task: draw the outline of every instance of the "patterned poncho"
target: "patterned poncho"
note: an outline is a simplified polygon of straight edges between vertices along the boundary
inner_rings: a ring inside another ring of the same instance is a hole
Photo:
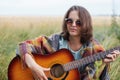
[[[61,36],[57,34],[54,35],[49,38],[45,36],[40,36],[32,40],[27,40],[19,43],[17,51],[17,54],[20,55],[21,59],[23,63],[23,66],[26,66],[25,61],[25,54],[27,53],[31,55],[33,54],[31,53],[38,53],[43,55],[46,54],[50,54],[58,50],[59,48],[59,40]],[[106,64],[102,62],[104,61],[101,60],[99,61],[97,61],[86,66],[85,65],[85,69],[83,71],[85,72],[81,73],[82,80],[93,80],[93,79],[97,80],[101,79],[102,80],[106,80],[107,77],[108,77],[108,79],[107,80],[109,80],[109,78],[108,75],[105,74],[107,74],[107,70],[104,71]],[[82,50],[84,50],[83,52],[85,53],[79,53],[82,54],[82,58],[84,58],[84,57],[92,55],[97,53],[100,52],[104,51],[104,50],[103,46],[96,41],[97,40],[92,40],[90,44],[91,45],[89,45]],[[98,78],[102,75],[105,75],[103,76],[101,77],[103,78]]]

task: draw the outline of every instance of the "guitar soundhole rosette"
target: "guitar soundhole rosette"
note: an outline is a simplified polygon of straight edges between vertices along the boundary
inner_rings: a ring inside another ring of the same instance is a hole
[[[64,74],[64,70],[62,65],[60,64],[54,64],[51,68],[50,72],[52,76],[56,77],[54,78],[59,78],[60,77]]]

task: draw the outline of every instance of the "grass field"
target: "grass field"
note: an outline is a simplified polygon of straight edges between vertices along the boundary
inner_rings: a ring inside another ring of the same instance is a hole
[[[59,33],[61,31],[62,21],[62,17],[42,17],[38,16],[34,17],[19,17],[1,16],[0,19],[0,80],[7,80],[7,70],[9,63],[11,60],[15,55],[15,50],[18,43],[27,39],[32,39],[41,35],[45,35],[49,36],[54,33]],[[92,17],[93,19],[94,33],[94,37],[98,39],[105,48],[106,49],[113,48],[111,47],[119,46],[120,42],[120,40],[118,40],[116,35],[115,32],[112,32],[110,31],[111,27],[111,19],[112,18],[103,16],[104,17]],[[120,56],[116,61],[111,63],[111,71],[109,72],[111,80],[120,80],[120,75],[119,77],[120,71],[120,65],[119,67],[120,61]],[[120,25],[120,18],[117,18],[118,25]],[[109,33],[111,34],[108,34]]]

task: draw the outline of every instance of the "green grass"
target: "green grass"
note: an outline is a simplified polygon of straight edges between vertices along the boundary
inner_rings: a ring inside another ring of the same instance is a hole
[[[55,23],[54,25],[54,20],[48,20],[50,21],[49,23],[46,21],[42,20],[42,23],[40,20],[40,24],[36,23],[36,24],[32,22],[30,24],[29,21],[27,18],[26,23],[26,24],[29,24],[27,27],[24,23],[25,23],[25,22],[22,23],[24,24],[19,24],[15,22],[17,21],[14,21],[14,23],[9,22],[11,21],[12,21],[12,19],[9,21],[7,19],[8,22],[0,23],[1,27],[0,25],[0,80],[7,80],[7,72],[8,66],[10,62],[15,55],[15,50],[17,46],[18,43],[25,40],[30,39],[32,39],[41,35],[45,35],[50,36],[50,34],[55,33],[61,32],[60,31],[61,29],[60,28],[61,24],[60,26],[60,19],[59,22],[56,20]],[[55,19],[57,19],[56,17]],[[36,25],[37,24],[39,25]]]
[[[6,21],[5,19],[3,22],[0,22],[0,80],[7,80],[7,69],[10,62],[15,55],[15,50],[18,43],[27,39],[32,39],[41,35],[45,35],[49,36],[54,33],[59,33],[61,30],[61,25],[62,21],[61,18],[55,18],[57,17],[49,18],[49,17],[42,20],[41,19],[37,19],[37,20],[33,18],[32,19],[22,18],[24,19],[22,23],[21,21],[23,20],[19,19],[18,20],[14,18]],[[111,32],[109,32],[113,34],[108,35],[109,29],[112,27],[103,24],[101,27],[101,24],[98,28],[95,24],[94,27],[94,37],[98,39],[100,42],[106,48],[104,49],[109,49],[113,47],[118,46],[120,42],[119,41],[114,33]],[[120,78],[119,73],[120,75],[120,65],[119,67],[120,62],[120,58],[119,57],[116,61],[111,63],[111,71],[109,72],[110,74],[111,80],[119,80]]]

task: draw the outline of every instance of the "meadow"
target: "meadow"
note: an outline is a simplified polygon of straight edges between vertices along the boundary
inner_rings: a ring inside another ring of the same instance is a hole
[[[8,66],[10,62],[15,55],[15,50],[17,46],[18,43],[25,40],[30,39],[32,39],[41,35],[44,35],[49,36],[54,33],[58,33],[61,32],[62,21],[63,17],[55,17],[37,16],[20,16],[22,17],[14,16],[0,16],[0,80],[7,80],[7,72]],[[112,29],[113,27],[111,25],[111,17],[101,16],[93,16],[93,23],[94,37],[100,41],[100,43],[106,48],[104,49],[109,49],[115,47],[115,46],[119,46],[120,42],[120,38],[119,40],[118,37],[115,32],[117,32]],[[116,61],[111,63],[111,68],[109,73],[110,75],[111,80],[120,80],[120,75],[119,77],[120,71],[120,65],[119,67],[120,61],[120,56]],[[117,17],[117,21],[120,28],[120,21],[120,17]],[[120,29],[119,27],[119,31]]]

